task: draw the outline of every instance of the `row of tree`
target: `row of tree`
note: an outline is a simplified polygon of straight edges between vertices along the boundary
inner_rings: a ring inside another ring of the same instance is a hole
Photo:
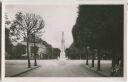
[[[92,5],[94,6],[86,5],[80,5],[79,8],[78,17],[75,25],[74,26],[72,30],[74,42],[73,43],[74,46],[80,50],[83,50],[86,54],[86,63],[88,66],[88,59],[91,55],[92,62],[94,65],[94,60],[96,55],[97,56],[98,62],[98,66],[97,70],[100,70],[100,63],[101,57],[104,57],[104,53],[106,57],[104,58],[108,57],[108,59],[112,59],[112,76],[114,75],[116,71],[115,70],[118,65],[119,69],[118,71],[121,73],[117,75],[122,76],[123,76],[123,25],[123,6],[121,5]],[[71,50],[69,47],[69,51],[71,52],[75,52],[74,51],[70,51]],[[106,55],[109,54],[108,56]],[[93,53],[90,53],[91,52]]]
[[[40,59],[57,59],[60,53],[60,49],[56,48],[54,48],[49,44],[45,41],[44,41],[40,38],[36,37],[36,44],[35,48],[34,46],[32,46],[34,43],[32,36],[28,39],[30,39],[29,42],[29,43],[33,44],[31,45],[30,50],[30,55],[32,60],[34,58],[33,54],[36,52],[37,53],[37,57],[35,58]],[[9,31],[10,29],[5,28],[5,30],[6,36],[5,34],[6,38],[6,45],[5,43],[6,51],[6,59],[26,59],[26,54],[25,56],[26,52],[26,45],[21,42],[23,42],[27,43],[25,42],[27,41],[25,37],[23,41],[18,43],[15,45],[13,45],[9,37]],[[41,47],[45,46],[46,51],[45,51],[40,54],[39,51],[39,47],[37,45],[41,45],[39,46]]]
[[[65,50],[66,54],[66,56],[70,59],[86,59],[86,54],[85,56],[86,50],[83,48],[77,48],[74,44],[74,42],[70,47]],[[111,60],[112,59],[111,56],[112,53],[111,50],[107,50],[105,49],[103,50],[102,48],[101,55],[102,53],[101,58],[103,60]],[[89,49],[89,54],[91,55],[88,55],[88,59],[92,59],[93,55],[93,54],[96,52]],[[98,55],[94,55],[94,58],[97,59],[98,57]]]

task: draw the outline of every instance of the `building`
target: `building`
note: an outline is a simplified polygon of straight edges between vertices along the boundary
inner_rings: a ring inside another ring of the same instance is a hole
[[[38,52],[35,54],[37,54],[37,58],[40,59],[42,59],[45,54],[46,56],[47,52],[47,47],[46,42],[39,38],[38,38],[36,42],[36,46],[38,47]],[[34,42],[32,41],[29,42],[29,47],[30,59],[33,59],[34,57],[34,55],[31,50],[33,50],[30,48],[34,47]],[[24,37],[24,40],[20,42],[22,44],[27,46],[27,41]],[[25,58],[27,57],[27,53],[25,54],[21,55]]]

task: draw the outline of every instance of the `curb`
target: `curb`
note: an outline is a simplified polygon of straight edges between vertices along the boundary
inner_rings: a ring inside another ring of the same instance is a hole
[[[38,66],[31,68],[27,70],[14,75],[10,76],[7,77],[16,77],[22,74],[32,70],[40,67],[41,66]]]
[[[104,77],[110,77],[106,75],[95,70],[90,68],[89,66],[84,66],[86,65],[81,64],[83,67],[88,69]]]

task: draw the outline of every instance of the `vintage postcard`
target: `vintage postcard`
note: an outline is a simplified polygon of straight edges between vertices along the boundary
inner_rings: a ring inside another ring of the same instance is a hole
[[[61,1],[57,2],[53,1],[46,2],[40,1],[35,2],[23,1],[15,1],[9,2],[5,1],[3,7],[4,5],[3,19],[4,17],[4,43],[4,50],[2,56],[4,53],[2,64],[4,64],[1,69],[3,69],[2,74],[3,81],[7,82],[11,81],[28,82],[40,81],[38,82],[46,81],[50,82],[66,81],[72,82],[74,80],[75,82],[80,80],[81,81],[98,81],[102,80],[104,81],[108,80],[113,81],[113,80],[117,81],[125,81],[126,79],[126,48],[126,14],[127,12],[125,0],[112,1],[108,1],[108,4],[103,1],[98,1],[98,0],[90,2],[87,1],[87,3],[81,0],[77,0],[75,1]]]

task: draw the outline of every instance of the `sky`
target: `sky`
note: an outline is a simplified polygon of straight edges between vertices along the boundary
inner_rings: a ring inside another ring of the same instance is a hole
[[[73,25],[75,25],[76,20],[78,13],[78,5],[6,5],[5,9],[8,16],[9,20],[13,20],[15,16],[16,12],[22,11],[23,12],[30,13],[34,13],[41,16],[43,18],[45,25],[45,30],[44,28],[45,32],[41,38],[45,41],[52,45],[53,47],[57,48],[61,48],[61,44],[62,32],[64,32],[65,46],[67,48],[72,44],[73,40],[72,31]]]

